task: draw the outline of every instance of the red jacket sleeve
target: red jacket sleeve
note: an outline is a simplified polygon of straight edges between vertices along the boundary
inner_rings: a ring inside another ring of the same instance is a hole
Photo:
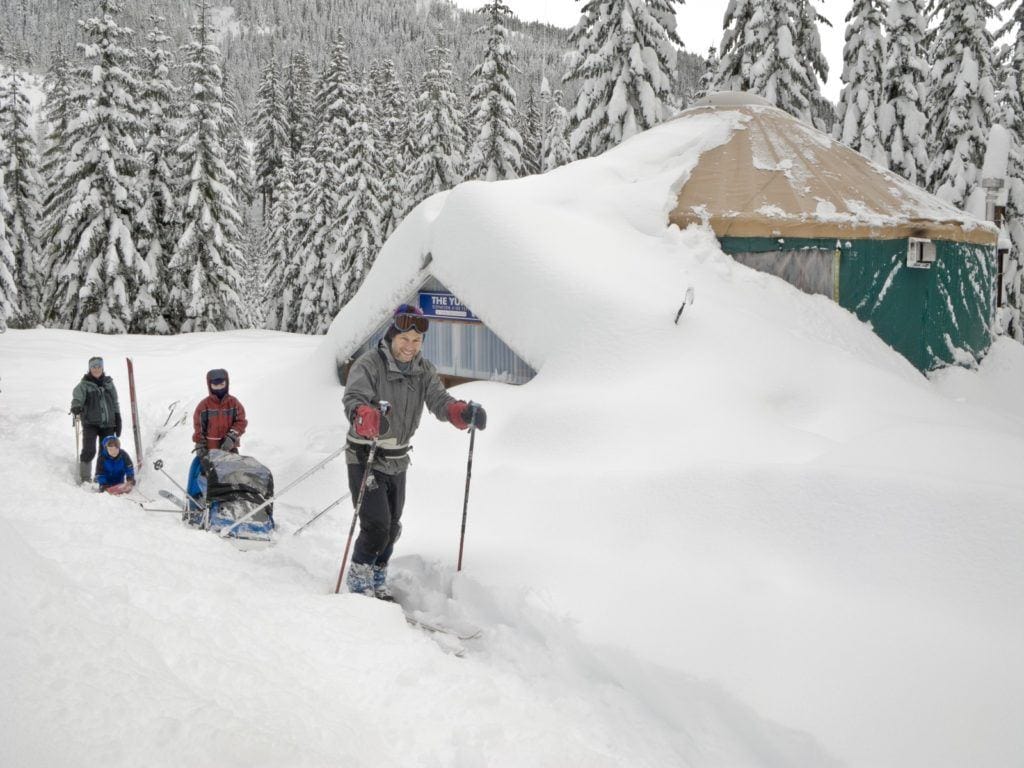
[[[235,398],[236,413],[236,417],[231,427],[238,435],[240,437],[244,434],[247,427],[247,420],[245,410],[240,401]]]
[[[202,438],[201,433],[201,414],[204,410],[205,398],[199,402],[194,412],[193,419],[194,430],[193,437],[193,443],[197,443],[201,441]]]

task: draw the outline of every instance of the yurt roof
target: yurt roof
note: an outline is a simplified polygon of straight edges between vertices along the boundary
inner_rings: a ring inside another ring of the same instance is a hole
[[[715,113],[740,113],[742,126],[724,144],[705,151],[681,188],[669,221],[683,228],[694,223],[708,223],[718,237],[758,237],[892,239],[914,237],[991,245],[997,242],[995,227],[976,219],[836,141],[761,99],[747,94],[716,93],[673,119],[680,122]]]

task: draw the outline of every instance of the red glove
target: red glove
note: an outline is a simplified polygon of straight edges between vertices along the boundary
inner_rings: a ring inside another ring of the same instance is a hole
[[[468,404],[464,401],[455,401],[447,405],[447,412],[450,423],[457,428],[461,430],[467,429],[470,425],[463,419],[463,414]]]
[[[380,412],[376,409],[369,405],[361,405],[356,408],[353,422],[355,431],[359,436],[367,438],[375,438],[379,436],[380,432]]]

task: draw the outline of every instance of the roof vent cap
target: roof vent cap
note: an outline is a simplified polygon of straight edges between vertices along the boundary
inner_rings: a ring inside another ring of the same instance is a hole
[[[690,103],[689,107],[701,107],[705,106],[720,107],[761,106],[773,106],[770,102],[761,96],[751,92],[741,91],[713,91]]]

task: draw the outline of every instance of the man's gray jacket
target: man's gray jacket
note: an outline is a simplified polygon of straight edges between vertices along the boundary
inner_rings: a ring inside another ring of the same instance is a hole
[[[411,462],[407,454],[394,457],[385,457],[380,451],[402,453],[408,446],[420,422],[424,404],[441,421],[448,422],[447,405],[456,400],[447,393],[433,364],[419,354],[412,360],[408,373],[399,369],[387,341],[382,340],[376,349],[368,350],[354,362],[349,371],[343,402],[345,413],[351,424],[354,420],[356,408],[361,405],[370,405],[376,408],[382,400],[392,405],[387,415],[388,429],[382,433],[378,442],[378,453],[373,468],[391,475],[406,470]],[[351,425],[347,437],[349,446],[345,460],[350,464],[361,463],[354,446],[369,446],[371,441],[356,434]]]

